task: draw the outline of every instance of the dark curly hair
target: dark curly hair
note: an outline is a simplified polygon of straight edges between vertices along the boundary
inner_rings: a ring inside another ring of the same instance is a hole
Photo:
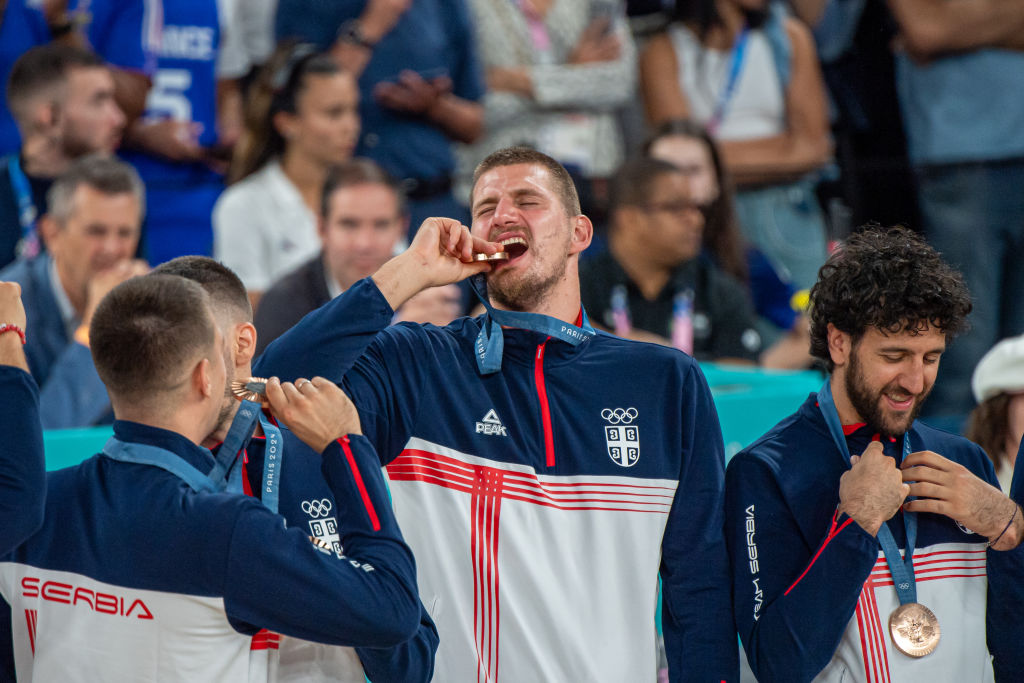
[[[886,228],[870,223],[857,232],[839,249],[831,255],[819,271],[818,280],[810,291],[811,354],[823,362],[830,373],[835,368],[828,349],[827,328],[829,322],[842,332],[850,334],[855,345],[870,325],[888,333],[906,331],[915,334],[929,324],[943,331],[948,339],[963,330],[972,307],[970,296],[961,274],[945,262],[938,253],[914,232],[901,226]]]

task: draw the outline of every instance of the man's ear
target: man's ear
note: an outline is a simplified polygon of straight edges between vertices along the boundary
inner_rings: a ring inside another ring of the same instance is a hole
[[[48,251],[53,252],[56,238],[57,240],[60,227],[54,218],[48,214],[43,214],[38,221],[38,231],[41,238]]]
[[[828,323],[827,328],[827,337],[829,354],[836,367],[842,367],[847,364],[852,353],[852,337],[851,335],[836,328],[832,323]]]
[[[210,362],[208,358],[204,358],[194,366],[191,377],[193,389],[204,398],[210,398],[213,394],[213,389]]]
[[[254,358],[256,352],[257,336],[257,332],[254,326],[251,322],[246,322],[236,325],[235,330],[233,343],[234,359],[235,367],[248,366]]]
[[[589,218],[584,215],[579,215],[573,218],[573,228],[570,247],[569,254],[577,254],[585,250],[591,243],[593,236],[593,225]]]

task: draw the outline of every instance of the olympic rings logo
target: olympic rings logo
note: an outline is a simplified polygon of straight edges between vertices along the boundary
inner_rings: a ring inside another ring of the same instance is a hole
[[[319,499],[321,500],[303,501],[300,506],[303,512],[314,517],[323,517],[329,514],[333,507],[332,502],[328,499]]]
[[[626,409],[617,408],[611,409],[606,408],[601,411],[601,417],[605,420],[614,425],[621,424],[630,424],[638,415],[638,411],[633,407]]]

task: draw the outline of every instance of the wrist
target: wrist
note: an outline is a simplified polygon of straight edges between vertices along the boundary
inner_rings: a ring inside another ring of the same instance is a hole
[[[11,333],[10,338],[17,338],[23,346],[26,342],[26,336],[23,328],[19,325],[12,323],[2,323],[0,326],[0,336],[5,336],[5,333]]]
[[[371,278],[387,301],[393,311],[397,311],[405,302],[415,294],[429,286],[423,274],[425,264],[411,261],[414,257],[411,251],[407,250],[384,264]]]
[[[1021,515],[1019,506],[1014,502],[1008,499],[1006,500],[1013,505],[1009,518],[1005,524],[997,534],[989,540],[989,546],[995,550],[1005,551],[1015,548],[1020,544],[1024,530],[1024,520]]]

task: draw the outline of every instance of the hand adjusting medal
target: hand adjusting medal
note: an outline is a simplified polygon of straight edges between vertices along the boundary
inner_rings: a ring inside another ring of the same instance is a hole
[[[903,511],[902,516],[906,540],[903,557],[887,522],[883,523],[876,536],[885,557],[900,604],[890,615],[888,624],[892,643],[899,652],[914,658],[923,657],[933,652],[939,642],[941,633],[936,615],[928,608],[917,602],[917,593],[913,562],[917,533],[917,515],[913,512]],[[831,393],[831,381],[827,380],[817,395],[819,408],[824,418],[834,442],[848,465],[850,464],[850,455]],[[909,434],[905,433],[903,439],[903,460],[911,453]]]
[[[251,377],[245,380],[232,380],[230,388],[232,395],[240,401],[249,401],[266,403],[266,384],[268,380],[264,378],[255,377]]]

